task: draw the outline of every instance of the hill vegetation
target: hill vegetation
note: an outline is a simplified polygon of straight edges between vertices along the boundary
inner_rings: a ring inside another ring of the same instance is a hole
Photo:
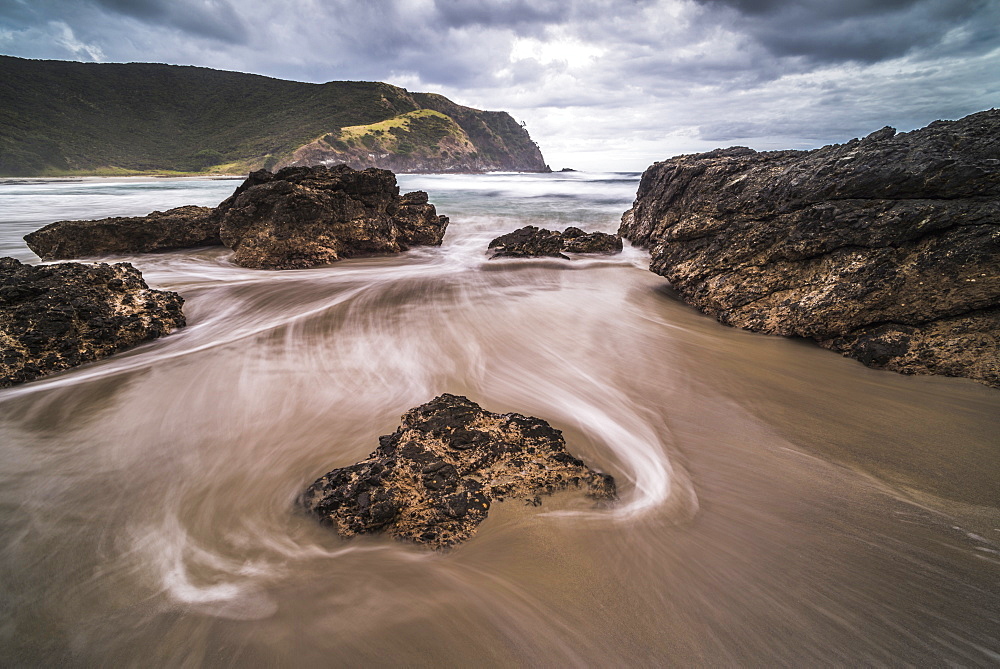
[[[334,82],[311,84],[197,67],[134,63],[122,64],[33,60],[0,56],[0,176],[51,176],[71,174],[190,173],[237,172],[295,164],[347,162],[357,169],[374,165],[404,171],[474,171],[497,170],[544,171],[546,167],[538,149],[525,130],[505,112],[487,112],[460,106],[437,94],[412,94],[404,89],[380,82]]]

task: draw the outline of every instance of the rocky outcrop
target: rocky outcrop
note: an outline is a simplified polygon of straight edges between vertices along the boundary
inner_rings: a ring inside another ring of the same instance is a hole
[[[456,105],[445,98],[432,94],[412,94],[415,101],[419,99],[419,109],[371,124],[330,129],[321,136],[299,147],[288,157],[278,162],[277,167],[346,164],[356,169],[375,167],[399,173],[476,173],[494,171],[549,172],[540,151],[523,127],[518,124],[505,112],[486,112]]]
[[[400,197],[395,175],[391,172],[374,168],[358,171],[344,165],[333,167],[289,167],[272,174],[266,171],[254,172],[234,195],[219,205],[220,235],[224,244],[235,251],[233,261],[240,266],[268,269],[301,269],[352,257],[398,253],[418,244],[440,245],[449,217],[438,216],[424,192],[419,191]]]
[[[217,210],[222,242],[235,251],[234,262],[245,267],[275,269],[305,268],[351,257],[396,253],[418,244],[437,245],[441,243],[448,221],[447,217],[437,215],[434,206],[427,203],[427,193],[417,192],[400,197],[394,173],[373,167],[359,172],[341,164],[336,167],[290,167],[273,174],[265,171],[254,172],[232,197],[220,204]]]
[[[88,265],[73,263],[35,266],[24,264],[13,258],[0,258],[0,387],[6,387],[104,357],[166,334],[186,323],[181,310],[183,299],[175,293],[149,289],[138,270],[128,263]]]
[[[57,221],[23,237],[31,250],[44,260],[54,260],[162,251],[220,244],[218,222],[212,215],[213,209],[207,207],[185,206],[162,212],[157,210],[144,217],[117,217],[85,221]]]
[[[563,252],[587,254],[615,254],[622,251],[623,245],[619,236],[599,232],[587,233],[575,227],[569,227],[562,232],[548,230],[529,225],[496,238],[489,243],[488,248],[494,250],[490,258],[515,257],[552,257],[569,259]]]
[[[665,276],[683,299],[726,324],[773,334],[803,336],[868,364],[907,373],[929,373],[969,377],[1000,388],[1000,110],[990,110],[952,122],[940,121],[904,135],[886,127],[863,139],[810,151],[757,152],[741,147],[679,157],[653,164],[643,175],[634,205],[622,218],[621,235],[652,250],[651,270]]]
[[[244,267],[274,269],[306,268],[350,257],[396,253],[417,245],[440,245],[449,219],[438,215],[423,191],[400,195],[393,172],[372,168],[360,171],[341,165],[331,168],[321,166],[284,168],[275,174],[263,170],[251,173],[232,195],[215,208],[183,207],[142,217],[57,222],[24,236],[30,248],[45,260],[132,253],[223,244],[234,250],[233,262]]]
[[[514,413],[502,414],[490,413],[465,397],[445,394],[404,414],[397,432],[379,438],[379,446],[368,458],[354,465],[333,470],[309,486],[300,500],[304,507],[345,537],[373,533],[383,533],[438,549],[446,548],[470,538],[485,518],[492,502],[520,498],[535,506],[541,503],[541,495],[569,488],[580,488],[593,499],[610,500],[617,496],[613,477],[594,471],[566,451],[562,434],[544,421]]]

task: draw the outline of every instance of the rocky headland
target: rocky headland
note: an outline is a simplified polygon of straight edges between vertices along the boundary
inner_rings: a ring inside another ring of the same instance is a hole
[[[620,236],[599,232],[587,233],[576,227],[568,227],[562,232],[544,229],[529,225],[494,239],[489,243],[488,248],[492,253],[489,259],[500,258],[554,257],[564,259],[569,259],[564,252],[583,254],[601,254],[610,255],[620,253],[624,247]]]
[[[379,438],[379,447],[362,462],[331,471],[313,483],[301,496],[302,505],[345,538],[361,534],[382,533],[437,549],[447,548],[470,538],[487,515],[491,502],[518,498],[536,506],[541,503],[541,496],[569,488],[582,488],[585,494],[600,501],[616,498],[616,487],[612,476],[596,472],[565,450],[563,435],[543,420],[514,413],[502,414],[490,413],[465,397],[444,394],[403,414],[398,431]]]
[[[381,82],[338,81],[316,84],[196,67],[148,63],[89,63],[0,57],[0,176],[114,175],[162,173],[204,173],[244,174],[261,169],[345,163],[356,169],[375,167],[401,172],[550,171],[525,127],[504,111],[485,111],[459,105],[439,94],[414,92]]]
[[[633,207],[623,215],[620,233],[635,244],[651,248],[651,270],[667,278],[682,299],[726,324],[765,333],[806,337],[869,365],[909,374],[937,374],[968,377],[1000,388],[1000,110],[989,110],[954,121],[936,121],[925,128],[900,135],[888,126],[862,139],[809,151],[756,152],[743,146],[675,158],[652,165],[643,174]]]
[[[273,174],[264,169],[250,174],[231,196],[214,208],[182,207],[135,218],[111,218],[92,221],[58,221],[25,236],[29,248],[45,260],[159,251],[222,244],[234,250],[233,262],[244,267],[268,269],[291,269],[306,268],[351,257],[398,253],[416,245],[440,245],[449,219],[439,215],[422,190],[401,196],[393,172],[372,168],[358,171],[344,165],[332,167],[287,167]]]
[[[149,289],[138,270],[128,263],[88,265],[71,263],[37,266],[24,264],[13,258],[0,258],[0,387],[6,387],[102,358],[163,335],[186,324],[181,309],[184,300],[176,293]]]

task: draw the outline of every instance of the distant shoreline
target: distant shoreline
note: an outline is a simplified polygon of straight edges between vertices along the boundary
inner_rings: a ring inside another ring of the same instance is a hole
[[[247,175],[243,174],[173,174],[152,173],[148,174],[112,175],[88,174],[79,174],[55,176],[0,177],[0,184],[80,182],[102,180],[108,181],[112,180],[121,182],[156,179],[171,180],[192,180],[199,179],[222,180],[237,180],[246,179]]]

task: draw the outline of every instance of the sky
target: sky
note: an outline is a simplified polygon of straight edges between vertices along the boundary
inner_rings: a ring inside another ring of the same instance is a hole
[[[294,0],[0,0],[0,54],[32,58],[110,62],[154,62],[212,67],[300,81],[378,80],[421,92],[437,92],[470,107],[507,111],[526,126],[553,169],[636,171],[671,156],[739,144],[757,149],[810,148],[863,136],[888,124],[902,131],[1000,106],[1000,0]]]

